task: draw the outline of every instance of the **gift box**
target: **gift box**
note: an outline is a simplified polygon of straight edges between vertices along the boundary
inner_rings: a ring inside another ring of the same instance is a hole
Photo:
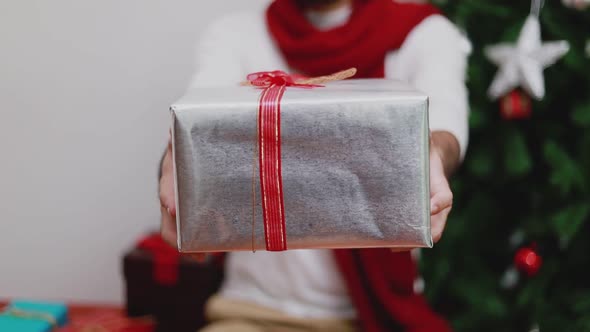
[[[331,82],[321,85],[299,84],[290,76],[276,77],[285,73],[255,73],[250,86],[239,86],[192,89],[171,107],[173,157],[176,191],[178,247],[181,252],[201,252],[319,248],[432,247],[430,229],[428,97],[399,82],[382,79],[365,79]]]
[[[0,315],[0,331],[13,332],[49,332],[59,326],[63,326],[67,321],[67,308],[64,304],[58,303],[28,302],[30,301],[12,301]]]
[[[194,332],[204,325],[204,305],[207,299],[219,288],[222,277],[222,262],[217,259],[210,259],[205,263],[199,263],[193,259],[181,256],[176,248],[170,247],[158,234],[153,234],[140,240],[138,244],[124,256],[123,263],[126,291],[126,314],[131,317],[140,317],[151,316],[156,322],[155,332]]]

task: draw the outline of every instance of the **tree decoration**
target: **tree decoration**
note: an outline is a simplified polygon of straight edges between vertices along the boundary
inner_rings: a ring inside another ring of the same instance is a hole
[[[499,67],[498,71],[488,91],[489,96],[493,99],[498,99],[518,87],[522,87],[530,96],[539,100],[543,98],[545,93],[543,70],[554,63],[569,51],[569,43],[565,41],[542,42],[540,25],[538,17],[540,3],[537,8],[533,3],[533,10],[527,18],[515,44],[507,43],[496,44],[485,49],[485,54],[488,59]]]
[[[523,119],[527,119],[531,116],[532,110],[531,104],[531,100],[529,96],[521,90],[517,89],[512,91],[506,95],[501,98],[500,105],[500,110],[502,118],[508,120]]]

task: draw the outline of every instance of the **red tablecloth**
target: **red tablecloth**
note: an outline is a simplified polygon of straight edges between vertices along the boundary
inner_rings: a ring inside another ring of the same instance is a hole
[[[56,331],[61,332],[76,332],[80,331],[97,332],[130,332],[134,331],[141,332],[148,332],[153,331],[153,324],[149,318],[132,319],[126,318],[124,309],[118,306],[106,305],[72,304],[68,306],[68,324]],[[0,301],[0,312],[9,303],[6,301]]]

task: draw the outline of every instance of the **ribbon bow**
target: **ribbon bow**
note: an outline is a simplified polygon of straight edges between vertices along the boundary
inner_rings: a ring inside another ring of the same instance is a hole
[[[266,247],[267,251],[282,251],[287,249],[286,240],[286,233],[285,212],[283,194],[281,158],[281,140],[280,111],[281,99],[287,87],[311,88],[316,87],[323,87],[320,84],[332,81],[345,79],[355,75],[356,69],[352,68],[331,75],[312,78],[308,78],[298,75],[290,75],[280,70],[251,73],[247,77],[247,81],[242,84],[262,88],[257,115],[257,146],[254,150],[252,184],[252,247],[254,252],[254,230],[256,201],[255,196],[255,167],[257,159],[259,163],[260,187]]]
[[[273,85],[279,86],[296,87],[305,88],[322,87],[321,84],[333,81],[343,80],[351,77],[355,75],[357,71],[355,67],[329,75],[310,78],[302,75],[294,74],[288,74],[285,72],[280,70],[257,72],[247,75],[247,81],[241,83],[244,85],[253,86],[263,88],[267,88]]]
[[[306,77],[298,75],[291,75],[279,70],[273,71],[268,71],[252,73],[247,76],[247,80],[250,85],[258,87],[265,88],[269,87],[273,85],[279,86],[298,87],[308,88],[315,87],[319,87],[322,85],[312,84],[298,83],[297,80],[305,80]]]

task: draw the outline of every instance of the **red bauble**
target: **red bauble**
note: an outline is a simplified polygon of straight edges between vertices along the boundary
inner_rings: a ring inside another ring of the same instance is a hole
[[[513,91],[502,97],[500,101],[500,111],[501,115],[505,120],[526,119],[530,118],[532,112],[531,101],[530,97],[527,94],[520,90],[513,90]]]
[[[541,268],[542,263],[542,259],[540,255],[536,252],[534,248],[524,247],[517,251],[514,257],[514,263],[518,270],[525,274],[529,277],[535,276]]]

